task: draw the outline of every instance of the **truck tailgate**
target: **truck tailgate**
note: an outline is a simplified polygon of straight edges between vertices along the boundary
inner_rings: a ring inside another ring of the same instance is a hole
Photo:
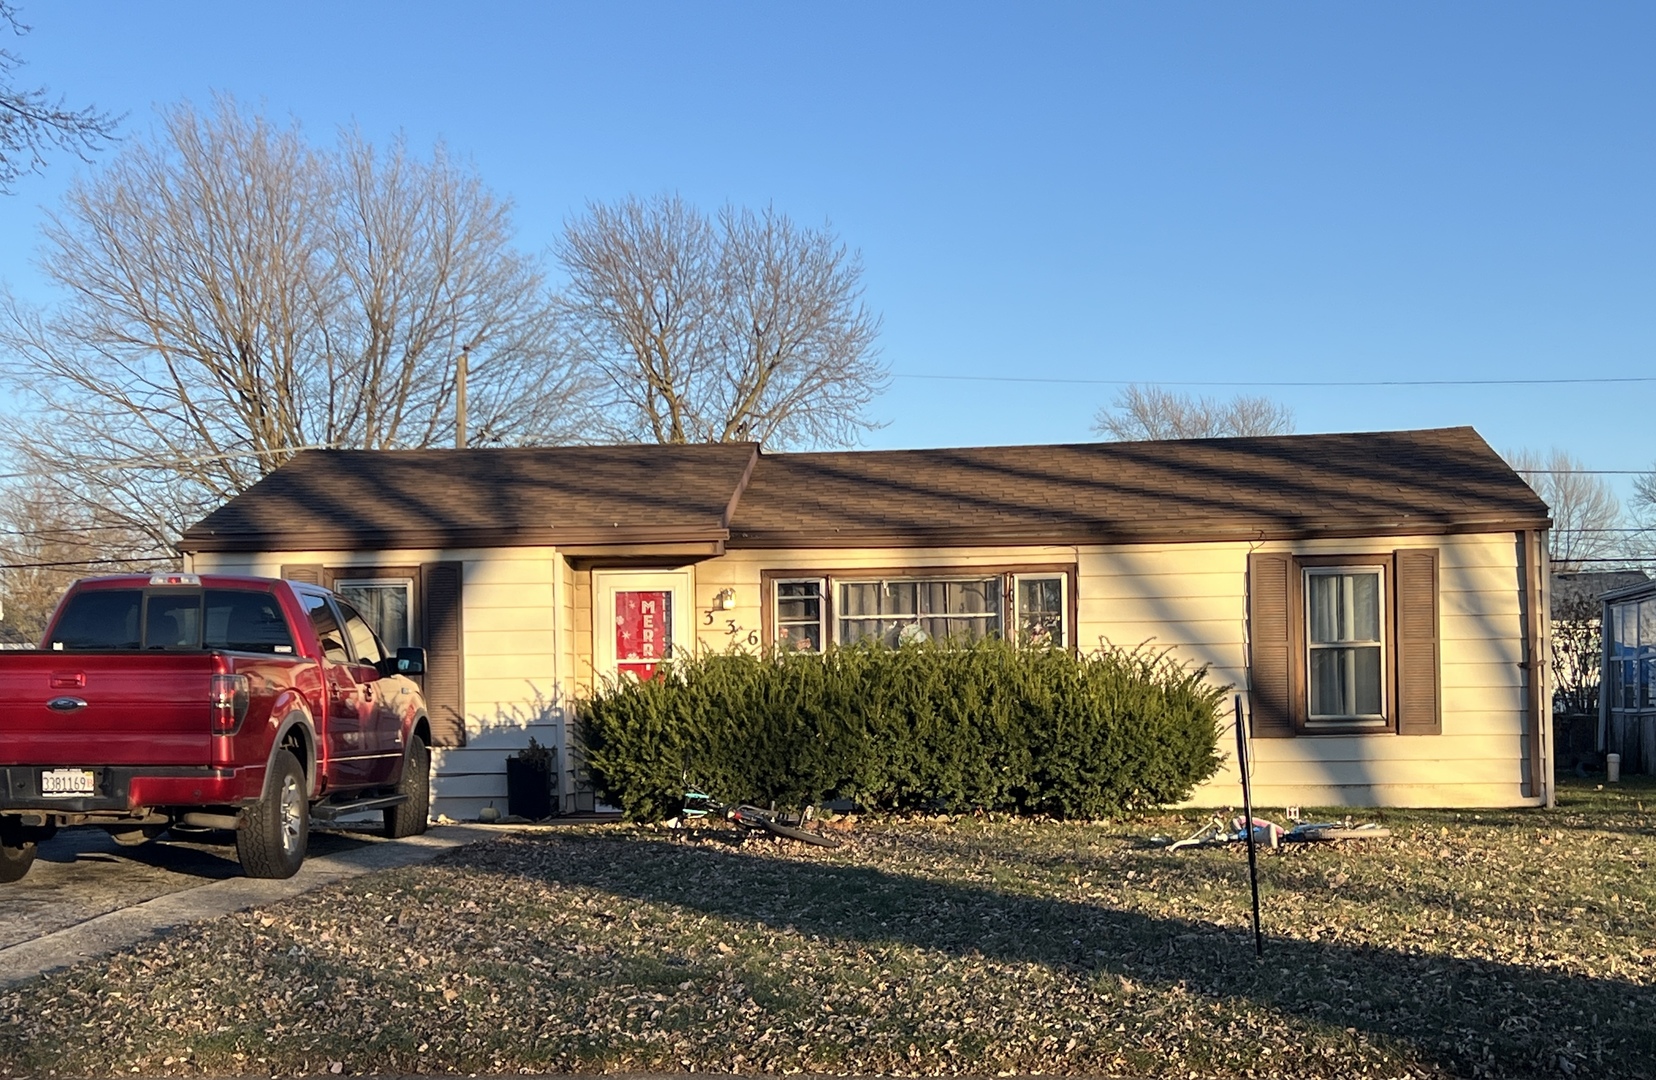
[[[0,765],[208,765],[210,750],[210,689],[215,660],[210,652],[0,652]]]

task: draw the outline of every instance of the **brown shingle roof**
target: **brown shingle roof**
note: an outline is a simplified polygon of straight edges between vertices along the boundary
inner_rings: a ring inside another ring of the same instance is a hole
[[[1463,427],[1422,431],[927,450],[762,455],[732,522],[731,547],[1011,542],[1093,542],[1395,534],[1463,530],[1482,526],[1543,527],[1548,508],[1472,428]]]
[[[1470,427],[1435,430],[1155,442],[757,455],[753,444],[395,451],[316,451],[303,453],[187,531],[179,546],[184,551],[611,544],[726,541],[732,547],[1104,542],[1402,534],[1545,527],[1547,507]]]
[[[186,531],[179,546],[184,551],[236,550],[364,549],[393,546],[442,546],[555,545],[725,539],[729,507],[757,453],[754,443],[716,445],[499,448],[456,450],[310,451],[301,453]]]

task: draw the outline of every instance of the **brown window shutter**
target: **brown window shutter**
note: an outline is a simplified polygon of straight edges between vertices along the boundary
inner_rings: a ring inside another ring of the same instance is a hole
[[[1248,591],[1248,621],[1250,656],[1249,677],[1253,737],[1260,738],[1289,737],[1295,734],[1295,666],[1293,622],[1296,616],[1297,570],[1292,555],[1257,552],[1249,556]]]
[[[318,564],[290,564],[281,566],[280,575],[282,579],[319,586],[324,585],[325,571],[323,566]]]
[[[1440,651],[1438,609],[1438,550],[1410,548],[1396,551],[1397,635],[1397,694],[1398,732],[1403,735],[1441,734]]]
[[[423,594],[419,619],[428,660],[422,688],[435,746],[463,747],[466,740],[463,663],[462,590],[463,564],[456,562],[424,563],[422,571]]]

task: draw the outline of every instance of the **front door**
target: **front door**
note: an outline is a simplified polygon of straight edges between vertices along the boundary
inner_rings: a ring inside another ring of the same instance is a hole
[[[645,572],[594,571],[593,592],[596,609],[594,621],[594,657],[599,676],[614,680],[624,675],[640,679],[652,678],[661,662],[673,656],[676,649],[687,654],[693,645],[691,615],[692,577],[689,571]]]

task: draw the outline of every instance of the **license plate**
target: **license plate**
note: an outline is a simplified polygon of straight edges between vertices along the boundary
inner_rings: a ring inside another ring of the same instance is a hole
[[[64,768],[43,771],[41,775],[41,792],[43,796],[73,797],[93,795],[95,778],[93,770]]]

